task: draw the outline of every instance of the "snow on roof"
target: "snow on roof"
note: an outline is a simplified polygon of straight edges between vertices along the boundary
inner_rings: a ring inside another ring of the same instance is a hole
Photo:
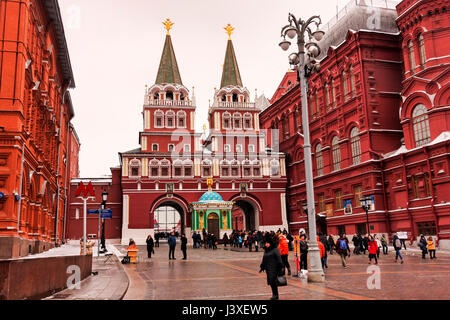
[[[395,156],[424,147],[425,146],[429,146],[437,144],[446,141],[450,140],[450,131],[444,131],[435,139],[429,143],[417,148],[409,149],[409,150],[403,145],[398,149],[392,152],[391,152],[384,154],[384,158],[394,157]]]

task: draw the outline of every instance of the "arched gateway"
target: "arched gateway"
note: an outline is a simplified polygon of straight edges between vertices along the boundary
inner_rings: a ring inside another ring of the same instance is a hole
[[[139,148],[120,153],[122,205],[122,243],[127,244],[130,237],[142,246],[148,234],[153,234],[161,229],[178,229],[186,234],[189,242],[193,231],[207,230],[221,238],[227,230],[229,234],[233,228],[233,204],[241,214],[243,229],[265,231],[288,227],[286,200],[286,163],[284,154],[267,148],[273,134],[259,128],[259,113],[269,102],[264,96],[257,97],[252,103],[249,90],[243,85],[230,33],[227,44],[224,65],[220,87],[214,91],[214,96],[208,109],[209,134],[195,132],[196,99],[194,90],[190,91],[183,85],[170,34],[171,22],[166,20],[167,33],[155,83],[145,88],[142,115],[143,130],[139,134]],[[165,218],[168,214],[172,215],[170,222]],[[176,220],[180,214],[180,227]],[[210,182],[206,185],[207,178],[212,178]],[[214,178],[214,193],[211,189]]]

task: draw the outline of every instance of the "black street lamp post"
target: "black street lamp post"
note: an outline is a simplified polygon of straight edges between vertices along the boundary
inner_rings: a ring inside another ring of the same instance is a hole
[[[367,234],[370,235],[369,217],[369,214],[368,214],[371,204],[371,197],[365,196],[364,197],[360,199],[362,206],[363,210],[365,210],[366,214],[366,218],[367,224],[366,222],[367,228]]]

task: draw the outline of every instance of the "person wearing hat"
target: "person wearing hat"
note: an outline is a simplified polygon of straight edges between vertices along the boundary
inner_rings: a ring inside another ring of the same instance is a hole
[[[273,236],[268,233],[264,236],[265,246],[265,251],[260,267],[260,272],[265,271],[267,276],[267,284],[271,287],[272,291],[272,295],[271,300],[279,300],[278,290],[277,277],[283,273],[283,269],[284,265],[281,258],[280,253],[277,247],[276,241]]]

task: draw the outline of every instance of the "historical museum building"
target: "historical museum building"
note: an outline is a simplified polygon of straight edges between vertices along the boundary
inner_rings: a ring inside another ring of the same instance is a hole
[[[387,1],[380,1],[380,7],[368,10],[364,0],[350,3],[342,12],[346,13],[326,29],[327,34],[319,44],[322,50],[320,71],[309,78],[308,87],[309,118],[313,158],[313,168],[317,229],[330,234],[366,232],[368,218],[371,233],[385,233],[391,236],[393,232],[405,231],[412,242],[421,234],[435,236],[442,247],[450,247],[450,177],[449,172],[450,106],[450,17],[447,0],[406,0],[394,7]],[[296,70],[285,74],[271,101],[271,105],[260,114],[261,128],[280,130],[280,139],[269,141],[287,155],[288,187],[288,217],[290,230],[294,232],[300,228],[307,228],[307,217],[301,208],[306,198],[300,102],[300,91]],[[367,217],[360,200],[362,196],[369,196],[374,200]],[[378,16],[374,19],[364,19],[373,12]]]
[[[0,59],[0,258],[12,258],[47,250],[63,241],[65,207],[70,180],[78,175],[78,153],[80,145],[76,132],[70,121],[75,115],[68,89],[75,87],[73,75],[58,3],[56,0],[34,0],[20,1],[0,0],[0,40],[1,44]]]
[[[284,155],[266,150],[265,134],[259,130],[259,117],[260,105],[250,101],[249,91],[243,86],[231,37],[233,28],[229,25],[225,28],[230,36],[227,45],[220,88],[215,91],[213,102],[209,107],[209,134],[199,134],[194,131],[196,107],[195,95],[190,93],[182,82],[169,32],[172,22],[166,20],[167,35],[155,84],[146,89],[143,110],[143,131],[139,133],[141,148],[120,153],[122,174],[121,183],[123,201],[122,243],[127,243],[130,237],[143,244],[148,234],[154,231],[155,213],[161,207],[171,207],[180,213],[181,230],[189,236],[192,231],[204,229],[221,237],[232,229],[232,212],[233,205],[240,210],[246,230],[261,230],[288,227],[285,206],[286,175]]]

